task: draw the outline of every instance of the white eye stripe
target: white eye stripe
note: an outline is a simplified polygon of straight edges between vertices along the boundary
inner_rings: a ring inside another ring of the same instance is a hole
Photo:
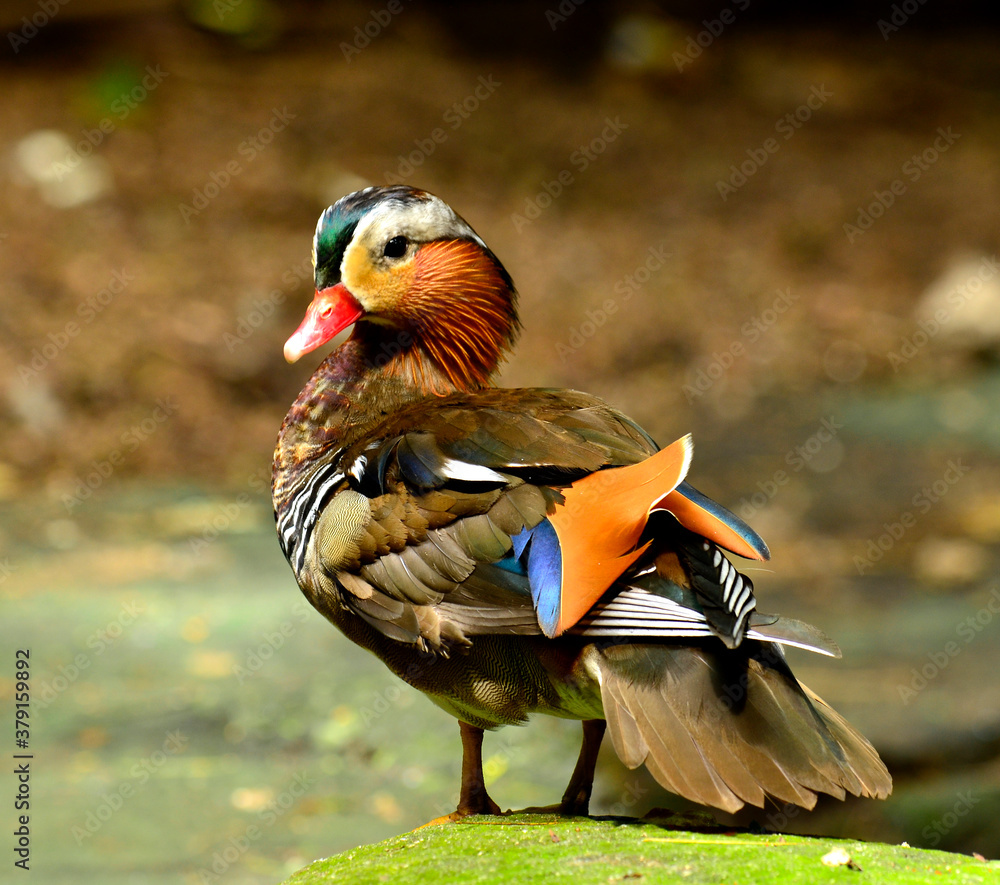
[[[366,245],[371,251],[381,255],[386,243],[396,235],[417,243],[441,239],[472,238],[485,248],[485,244],[465,221],[461,219],[449,206],[437,197],[429,195],[425,200],[404,200],[388,198],[377,204],[361,218],[353,239]]]

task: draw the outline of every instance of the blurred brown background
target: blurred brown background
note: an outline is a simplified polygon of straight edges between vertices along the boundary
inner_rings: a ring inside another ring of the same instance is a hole
[[[666,443],[690,430],[697,446],[691,481],[748,519],[771,544],[772,563],[751,569],[761,607],[816,622],[843,645],[841,662],[792,655],[797,674],[873,739],[897,777],[889,802],[824,803],[814,816],[775,807],[743,817],[770,828],[834,833],[1000,856],[1000,458],[1000,71],[993,14],[974,5],[859,4],[802,19],[744,2],[490,5],[269,3],[258,0],[124,3],[7,3],[0,15],[0,164],[0,583],[3,648],[32,648],[36,863],[50,881],[275,881],[313,858],[412,827],[453,805],[460,755],[455,723],[407,689],[304,606],[273,536],[267,482],[272,444],[285,411],[318,360],[287,367],[280,350],[311,297],[308,251],[317,214],[340,196],[367,184],[406,180],[442,196],[478,230],[518,281],[525,330],[504,384],[577,387],[599,393]],[[542,719],[486,739],[493,796],[507,808],[554,801],[572,765],[576,727]],[[626,772],[609,752],[600,770],[595,812],[639,814],[672,801],[641,773]],[[5,699],[13,690],[13,671],[0,673]]]

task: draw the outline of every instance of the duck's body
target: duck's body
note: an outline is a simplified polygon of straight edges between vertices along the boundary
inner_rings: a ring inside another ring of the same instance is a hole
[[[318,295],[285,349],[294,360],[354,322],[352,336],[324,361],[293,405],[279,435],[274,468],[275,511],[281,544],[307,599],[348,636],[461,722],[465,757],[459,814],[498,811],[481,782],[481,729],[523,722],[535,712],[584,720],[584,747],[561,808],[586,812],[598,747],[607,720],[617,753],[630,768],[644,763],[664,786],[697,801],[729,810],[770,797],[811,807],[818,792],[885,796],[890,778],[871,746],[833,711],[794,680],[775,641],[834,654],[832,643],[804,624],[756,614],[751,583],[728,562],[722,549],[760,560],[768,550],[751,528],[683,482],[692,455],[689,437],[661,451],[640,427],[596,398],[576,391],[493,388],[490,380],[517,331],[514,288],[508,273],[466,222],[435,197],[409,187],[371,188],[346,197],[322,215],[314,241]]]

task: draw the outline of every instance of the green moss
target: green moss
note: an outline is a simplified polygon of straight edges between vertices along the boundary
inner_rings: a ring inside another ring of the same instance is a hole
[[[691,826],[691,819],[673,818],[650,820],[567,818],[536,814],[521,814],[500,818],[472,817],[455,824],[432,826],[312,863],[287,880],[286,885],[317,885],[334,882],[369,883],[439,883],[443,885],[516,881],[520,883],[649,881],[654,882],[679,881],[694,883],[842,883],[1000,883],[1000,862],[984,862],[968,856],[876,843],[707,829],[692,831],[676,827]],[[822,858],[836,848],[850,856],[850,865],[827,865]]]

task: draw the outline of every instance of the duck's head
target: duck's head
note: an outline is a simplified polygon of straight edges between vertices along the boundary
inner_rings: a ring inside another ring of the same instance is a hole
[[[468,223],[437,197],[408,186],[370,187],[344,197],[320,215],[313,243],[316,293],[300,326],[285,344],[284,355],[290,363],[324,344],[350,325],[389,356],[401,353],[430,362],[453,386],[465,389],[484,385],[515,338],[518,327],[515,290],[508,272]]]

